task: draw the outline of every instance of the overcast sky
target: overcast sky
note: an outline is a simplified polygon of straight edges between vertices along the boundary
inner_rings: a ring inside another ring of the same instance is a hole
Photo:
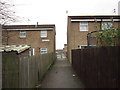
[[[25,25],[36,24],[38,21],[39,23],[40,24],[55,24],[56,26],[56,48],[59,49],[63,48],[64,44],[67,43],[67,16],[70,15],[113,15],[118,14],[118,3],[120,0],[11,0],[13,4],[15,4],[14,10],[15,10],[17,16],[24,17],[19,23],[14,23],[17,24],[27,24]],[[116,13],[114,13],[114,9],[116,9]],[[66,11],[68,11],[67,15],[66,12]]]

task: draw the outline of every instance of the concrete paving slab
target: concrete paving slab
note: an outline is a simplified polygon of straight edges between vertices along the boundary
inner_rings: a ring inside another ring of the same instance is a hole
[[[84,86],[80,80],[78,76],[77,78],[77,76],[72,68],[71,64],[69,64],[68,60],[64,58],[65,59],[58,59],[53,66],[47,73],[41,84],[41,87],[44,88],[84,88]]]

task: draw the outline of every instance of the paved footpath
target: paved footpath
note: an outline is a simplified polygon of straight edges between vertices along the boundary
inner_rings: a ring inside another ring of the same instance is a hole
[[[64,58],[65,59],[58,59],[53,66],[47,73],[41,84],[41,87],[44,88],[84,88],[84,87],[80,80],[75,74],[75,73],[72,68],[71,64],[69,64],[68,60]]]

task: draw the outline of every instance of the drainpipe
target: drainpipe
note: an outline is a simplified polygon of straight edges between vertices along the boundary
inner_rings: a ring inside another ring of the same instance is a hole
[[[89,47],[89,32],[87,35],[87,44]]]
[[[101,18],[100,26],[100,30],[102,30],[102,20]]]

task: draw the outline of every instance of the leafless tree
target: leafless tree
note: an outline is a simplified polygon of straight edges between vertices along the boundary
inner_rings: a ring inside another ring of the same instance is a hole
[[[12,22],[15,22],[16,20],[15,12],[11,9],[11,8],[15,6],[15,5],[12,4],[6,1],[0,0],[0,24],[4,25],[5,24]]]
[[[0,0],[0,24],[3,25],[8,24],[12,22],[16,22],[17,20],[17,15],[16,17],[15,13],[12,8],[16,5],[11,4],[10,1],[6,0]],[[8,43],[8,39],[9,37],[7,29],[5,30],[3,30],[2,33],[2,39],[1,37],[2,41],[2,42],[6,42],[7,45]]]
[[[14,22],[19,22],[23,20],[25,21],[30,19],[27,19],[23,17],[16,16],[14,10],[12,9],[16,6],[14,4],[10,3],[10,0],[0,0],[0,25],[4,26],[4,25]],[[9,31],[6,29],[5,28],[2,32],[2,36],[0,36],[1,37],[3,38],[1,38],[0,39],[2,39],[3,44],[2,42],[2,44],[8,45],[9,43],[8,42],[10,37],[15,36],[13,35],[9,35]]]
[[[0,24],[3,25],[8,24],[8,23],[16,21],[15,14],[15,12],[10,9],[15,6],[11,4],[7,1],[0,0]],[[8,31],[6,30],[2,30],[4,31],[0,31],[1,32],[3,33],[0,35],[1,38],[0,39],[4,42],[5,40],[7,45],[8,43]],[[1,37],[1,35],[2,35],[2,36]]]

